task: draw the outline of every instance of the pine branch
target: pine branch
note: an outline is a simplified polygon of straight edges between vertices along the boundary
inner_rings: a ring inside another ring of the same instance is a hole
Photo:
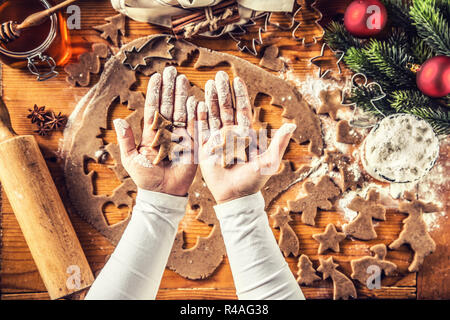
[[[396,90],[391,93],[388,100],[392,108],[399,112],[406,112],[410,110],[433,106],[436,107],[432,99],[426,96],[417,90]]]
[[[411,42],[409,45],[409,51],[414,58],[415,58],[415,62],[420,65],[435,55],[434,51],[421,39],[417,37],[415,37],[411,39],[412,44]]]
[[[417,27],[418,34],[437,54],[450,56],[450,29],[449,24],[443,13],[436,6],[436,0],[421,0],[419,1],[414,1],[410,9],[410,15],[413,21],[413,25]]]
[[[346,52],[350,47],[361,48],[362,46],[362,41],[356,38],[349,33],[345,28],[343,24],[333,21],[325,28],[324,41],[334,50],[340,50]]]
[[[359,85],[352,88],[351,93],[352,94],[348,97],[348,101],[353,104],[360,108],[364,111],[377,117],[386,116],[397,112],[393,109],[392,109],[387,99],[385,98],[380,100],[374,101],[373,100],[379,97],[384,93],[379,90],[378,86],[363,86]]]
[[[422,108],[417,108],[409,110],[408,112],[417,116],[429,122],[433,129],[437,135],[450,135],[450,111],[440,108],[424,107],[420,107]]]
[[[389,79],[390,84],[394,86],[410,88],[415,86],[415,76],[408,66],[414,62],[414,58],[408,54],[404,48],[394,45],[390,45],[387,43],[372,39],[369,44],[367,49],[364,50],[369,61],[374,64],[380,73],[384,74],[387,79]],[[379,81],[375,77],[374,80]]]
[[[416,30],[412,23],[411,18],[409,14],[409,5],[402,0],[382,0],[382,2],[385,6],[388,13],[390,23],[395,27],[399,27],[404,29],[408,33],[416,33]]]

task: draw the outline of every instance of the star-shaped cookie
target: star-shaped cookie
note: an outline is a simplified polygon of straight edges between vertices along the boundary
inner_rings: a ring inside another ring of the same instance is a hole
[[[321,103],[317,111],[318,114],[328,114],[333,120],[337,120],[337,111],[345,106],[342,103],[342,91],[339,89],[335,89],[333,90],[322,90],[319,95],[320,97]]]
[[[330,249],[336,253],[340,251],[339,243],[345,239],[346,235],[341,232],[337,232],[335,225],[331,223],[327,225],[324,233],[318,234],[314,234],[312,237],[320,243],[318,250],[318,254],[322,254],[324,252],[328,249]]]
[[[152,128],[154,130],[158,130],[152,143],[150,147],[155,148],[159,147],[158,155],[156,157],[153,161],[153,165],[157,165],[166,158],[172,160],[176,158],[184,152],[188,151],[188,148],[179,144],[183,137],[173,133],[169,130],[172,128],[172,123],[168,120],[163,117],[159,112],[155,112],[154,121],[153,119]]]
[[[251,140],[249,136],[241,137],[238,133],[231,129],[225,129],[221,131],[222,140],[222,144],[212,148],[212,153],[218,154],[221,153],[222,155],[222,166],[225,168],[229,167],[236,163],[243,163],[248,161],[247,150],[250,144]]]

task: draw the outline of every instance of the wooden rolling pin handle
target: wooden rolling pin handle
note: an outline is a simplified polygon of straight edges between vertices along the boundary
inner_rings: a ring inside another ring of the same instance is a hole
[[[57,299],[79,291],[91,285],[94,280],[92,272],[49,171],[35,138],[31,136],[17,136],[12,129],[9,114],[3,102],[0,97],[0,180],[28,245],[39,272],[51,298]]]

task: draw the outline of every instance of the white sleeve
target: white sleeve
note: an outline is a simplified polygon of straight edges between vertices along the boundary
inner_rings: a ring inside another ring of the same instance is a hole
[[[89,300],[120,300],[131,299],[135,300],[148,299],[155,299],[161,280],[176,234],[178,225],[184,215],[188,197],[180,197],[139,189],[131,219],[119,243],[108,261],[93,284],[86,297]]]
[[[238,298],[244,300],[253,300],[272,299],[283,300],[287,299],[296,300],[305,299],[303,294],[280,250],[269,224],[268,217],[264,210],[265,203],[262,194],[258,193],[215,206],[215,210],[219,220],[233,276]]]

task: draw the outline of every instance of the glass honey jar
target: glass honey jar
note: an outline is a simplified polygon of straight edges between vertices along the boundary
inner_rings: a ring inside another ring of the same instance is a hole
[[[70,41],[66,22],[61,13],[55,13],[48,18],[43,24],[22,30],[20,36],[16,39],[7,43],[0,42],[0,60],[5,64],[14,68],[26,68],[41,81],[52,78],[57,75],[56,66],[60,66],[65,64],[70,59],[71,53]],[[20,23],[31,14],[50,8],[53,2],[49,0],[0,0],[0,24],[10,21]]]

